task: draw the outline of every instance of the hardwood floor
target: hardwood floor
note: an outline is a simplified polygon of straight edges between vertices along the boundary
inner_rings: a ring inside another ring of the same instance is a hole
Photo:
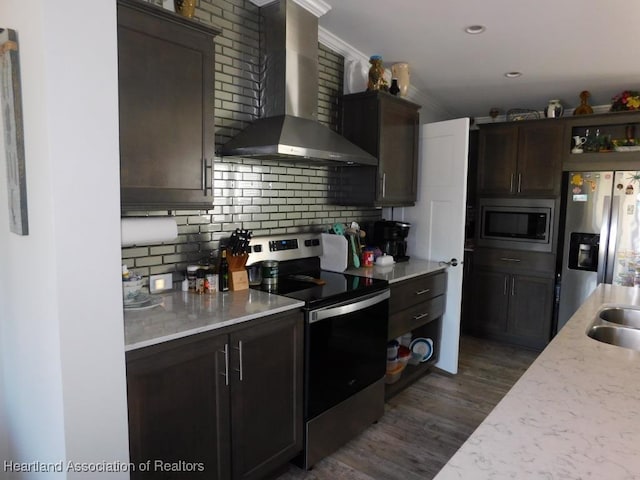
[[[433,478],[535,359],[539,353],[469,336],[462,336],[458,374],[453,376],[437,372],[430,373],[390,400],[386,405],[382,419],[332,455],[320,461],[308,472],[291,465],[277,480],[399,480],[427,480]]]

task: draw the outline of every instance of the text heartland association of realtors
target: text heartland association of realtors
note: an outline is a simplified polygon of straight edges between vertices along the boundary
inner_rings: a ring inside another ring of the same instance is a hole
[[[17,472],[26,473],[34,472],[38,473],[59,472],[70,472],[85,473],[89,472],[108,473],[137,471],[160,472],[203,472],[205,469],[204,464],[199,462],[187,462],[183,461],[175,462],[165,462],[161,460],[149,460],[145,462],[133,463],[116,461],[110,462],[76,462],[72,461],[44,462],[35,461],[29,462],[22,462],[4,461],[3,472]]]

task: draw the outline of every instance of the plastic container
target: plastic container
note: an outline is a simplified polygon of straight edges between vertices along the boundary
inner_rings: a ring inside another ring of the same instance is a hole
[[[376,265],[381,266],[389,266],[394,264],[394,260],[393,256],[385,254],[382,254],[384,255],[378,257],[375,262]]]
[[[407,365],[412,355],[411,351],[407,346],[401,345],[398,350],[398,352],[397,359],[399,364],[403,365],[403,367]]]
[[[396,382],[401,378],[403,370],[404,370],[404,365],[400,364],[398,364],[396,368],[392,370],[387,370],[385,377],[385,383],[388,384],[392,384]]]
[[[408,332],[399,337],[398,338],[399,344],[404,346],[409,347],[411,343],[413,337],[412,332]]]
[[[394,340],[387,343],[387,360],[393,360],[397,359],[399,344],[396,340]]]

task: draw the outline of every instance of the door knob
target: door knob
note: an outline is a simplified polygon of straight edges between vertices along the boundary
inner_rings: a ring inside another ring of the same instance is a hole
[[[441,266],[445,265],[449,266],[454,267],[458,265],[458,261],[456,258],[452,258],[451,260],[447,262],[445,261],[440,261],[439,264]]]

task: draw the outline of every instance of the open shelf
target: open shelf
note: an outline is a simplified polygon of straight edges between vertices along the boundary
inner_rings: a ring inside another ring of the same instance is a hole
[[[431,338],[433,341],[433,353],[430,359],[416,365],[407,365],[403,371],[399,380],[394,383],[385,385],[385,400],[388,400],[399,392],[418,380],[430,371],[432,366],[439,360],[440,348],[442,321],[442,317],[439,317],[419,327],[412,330],[412,338],[420,338],[418,337]]]
[[[604,114],[576,116],[566,120],[564,136],[563,171],[621,170],[632,170],[640,168],[640,151],[626,152],[621,152],[613,150],[601,151],[584,151],[584,153],[572,153],[574,135],[584,137],[588,131],[593,136],[597,131],[601,137],[610,136],[611,140],[624,140],[627,136],[627,127],[633,127],[635,141],[640,144],[640,112],[617,112]]]

